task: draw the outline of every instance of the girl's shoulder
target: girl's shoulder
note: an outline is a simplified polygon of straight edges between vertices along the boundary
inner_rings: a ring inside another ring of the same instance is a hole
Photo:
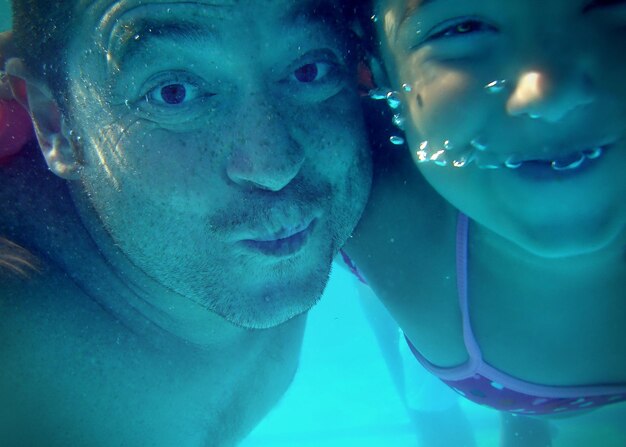
[[[362,245],[370,251],[373,245],[384,245],[388,243],[402,243],[405,247],[426,248],[434,243],[454,236],[458,211],[453,207],[434,190],[418,170],[406,148],[396,148],[390,150],[383,158],[376,157],[374,168],[374,176],[369,200],[361,219],[354,233],[354,237],[349,242],[348,249],[358,251]]]

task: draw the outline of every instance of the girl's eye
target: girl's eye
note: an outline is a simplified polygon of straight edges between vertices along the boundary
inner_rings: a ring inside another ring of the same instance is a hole
[[[177,106],[184,105],[198,98],[199,94],[199,88],[196,86],[188,82],[172,82],[170,83],[164,83],[150,90],[146,95],[147,102],[162,106]]]
[[[474,19],[466,19],[450,24],[444,24],[438,27],[428,36],[428,40],[433,39],[446,38],[491,31],[496,31],[496,28],[482,21]]]
[[[333,64],[326,62],[318,62],[316,63],[309,63],[301,66],[294,71],[291,76],[292,80],[302,83],[311,83],[322,80],[330,73],[333,68]]]

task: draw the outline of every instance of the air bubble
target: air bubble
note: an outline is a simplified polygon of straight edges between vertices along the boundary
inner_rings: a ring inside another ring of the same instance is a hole
[[[501,166],[497,164],[490,163],[486,163],[480,164],[479,162],[478,167],[481,169],[489,170],[493,170],[500,169]]]
[[[504,166],[509,169],[516,169],[520,168],[523,164],[523,162],[515,160],[516,159],[510,158],[505,161]]]
[[[138,34],[136,34],[133,38],[135,39],[133,40],[138,40],[140,39],[140,35]]]
[[[370,98],[376,100],[380,100],[387,99],[388,94],[390,93],[388,89],[381,88],[378,88],[370,90],[369,95]]]
[[[387,94],[386,100],[387,98],[387,104],[388,104],[390,108],[395,109],[399,108],[401,104],[401,100],[400,100],[398,92],[392,91]]]
[[[410,92],[412,91],[412,87],[409,84],[405,83],[402,87],[405,92]]]
[[[586,158],[585,154],[578,154],[578,155],[565,160],[556,160],[551,162],[551,166],[553,170],[558,171],[563,171],[576,169],[582,165]]]
[[[378,22],[379,19],[377,15],[376,16],[375,14],[371,16],[371,21],[375,23]]]
[[[484,151],[487,149],[487,145],[478,139],[473,139],[470,141],[470,145],[475,149],[479,151]]]
[[[485,85],[485,89],[486,89],[488,93],[496,94],[502,92],[506,86],[506,80],[495,80]]]
[[[583,152],[587,159],[593,160],[599,158],[603,153],[603,148],[601,147],[598,147],[590,149],[583,151]]]
[[[438,150],[430,156],[430,160],[436,162],[444,160],[445,157],[442,157],[443,154],[444,156],[445,151],[443,150]]]
[[[461,168],[467,166],[469,163],[469,159],[465,158],[461,158],[453,161],[452,164],[455,168]]]
[[[405,124],[406,120],[405,119],[400,113],[394,115],[392,121],[394,125],[395,126],[401,130],[405,130]]]
[[[405,142],[404,138],[403,138],[400,136],[391,136],[390,138],[390,142],[394,145],[403,145]]]
[[[416,152],[416,154],[418,163],[425,163],[429,161],[428,158],[428,152],[424,150],[420,150]]]

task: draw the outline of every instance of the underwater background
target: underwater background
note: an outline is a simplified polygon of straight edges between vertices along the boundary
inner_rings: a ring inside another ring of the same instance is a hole
[[[320,302],[310,313],[298,372],[291,387],[276,406],[241,445],[245,447],[334,447],[347,446],[370,447],[390,446],[399,447],[415,447],[419,445],[417,431],[395,386],[375,335],[367,318],[357,288],[357,281],[349,272],[335,265],[326,291]],[[459,400],[460,407],[470,423],[477,447],[494,447],[498,446],[499,422],[497,413],[464,400]],[[569,440],[558,440],[569,447],[594,447],[593,442],[576,433],[574,420]],[[0,0],[0,32],[11,28],[10,9],[8,0]],[[436,381],[427,378],[430,396],[436,399],[437,393],[448,391]],[[394,324],[382,308],[373,318],[390,327]],[[455,426],[451,423],[432,428],[445,434],[456,430]],[[601,447],[626,447],[626,440],[615,433],[615,444]],[[418,388],[424,379],[424,374],[417,374],[414,379]],[[598,430],[608,430],[598,422]]]

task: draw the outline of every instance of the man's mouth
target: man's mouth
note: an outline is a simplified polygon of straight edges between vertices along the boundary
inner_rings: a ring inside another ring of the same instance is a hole
[[[285,257],[293,255],[299,252],[306,244],[315,227],[317,220],[313,219],[290,227],[282,228],[269,234],[262,234],[250,239],[245,239],[240,242],[248,249],[260,253],[267,256],[278,257]]]

